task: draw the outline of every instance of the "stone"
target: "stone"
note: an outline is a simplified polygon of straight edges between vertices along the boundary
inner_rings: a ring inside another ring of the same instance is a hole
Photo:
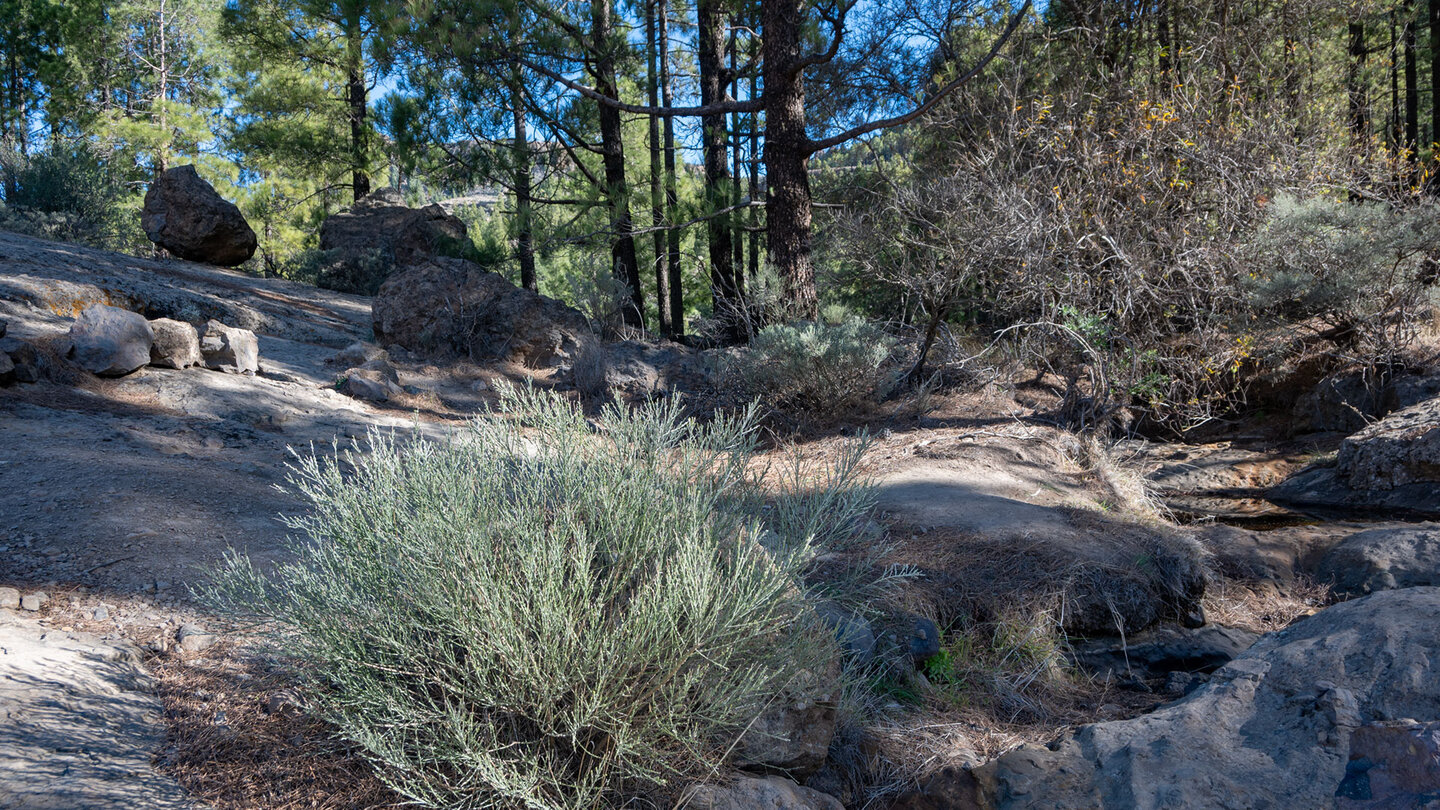
[[[1365,724],[1357,729],[1351,738],[1345,777],[1337,791],[1337,810],[1432,807],[1440,804],[1440,722],[1419,723],[1413,720],[1399,720]]]
[[[644,399],[676,392],[687,393],[709,392],[714,390],[713,370],[706,367],[701,353],[680,344],[629,340],[612,343],[592,342],[573,359],[567,379],[561,378],[562,382],[570,382],[583,398],[592,401],[607,401],[614,396]]]
[[[926,779],[918,790],[902,795],[890,805],[890,810],[989,810],[977,802],[978,782],[970,769],[948,765]]]
[[[799,779],[812,774],[825,762],[836,727],[836,705],[840,696],[840,663],[838,658],[821,671],[806,670],[799,673],[786,690],[757,709],[758,715],[735,745],[733,763],[742,769],[770,772],[783,772]]]
[[[0,807],[30,810],[131,810],[191,810],[198,806],[177,783],[155,770],[151,762],[167,740],[163,705],[154,688],[156,682],[141,663],[141,651],[129,642],[106,640],[91,634],[47,628],[25,615],[0,612],[0,716],[6,717],[0,739]]]
[[[13,364],[12,378],[15,382],[26,383],[38,382],[47,363],[46,359],[34,344],[15,337],[0,339],[0,354],[4,354]]]
[[[187,652],[200,652],[208,649],[218,642],[218,636],[193,623],[188,623],[181,626],[176,633],[176,640],[180,648]]]
[[[990,809],[1075,807],[1185,810],[1226,807],[1333,807],[1352,768],[1352,753],[1375,749],[1357,731],[1367,725],[1401,718],[1440,718],[1440,661],[1432,653],[1440,644],[1440,588],[1417,587],[1383,592],[1334,606],[1261,639],[1250,650],[1216,671],[1206,683],[1181,700],[1134,719],[1091,724],[1069,733],[1048,747],[1025,745],[975,769],[969,798]]]
[[[1321,583],[1330,583],[1334,591],[1340,596],[1358,596],[1382,590],[1420,586],[1440,586],[1440,524],[1431,523],[1409,527],[1375,529],[1354,534],[1331,549],[1317,566],[1316,577]]]
[[[10,587],[0,587],[0,609],[4,609],[15,610],[20,608],[21,604],[21,598],[18,590]]]
[[[175,369],[184,369],[201,364],[204,360],[201,351],[198,333],[194,326],[188,323],[167,318],[160,318],[149,321],[155,338],[150,351],[150,365]]]
[[[258,245],[256,236],[237,206],[221,197],[212,186],[197,174],[193,164],[168,169],[152,183],[146,195],[142,212],[142,227],[151,241],[178,257],[186,260],[227,267],[239,265],[250,259]]]
[[[941,650],[940,630],[933,620],[922,617],[913,617],[907,624],[907,633],[904,638],[905,647],[912,660],[918,665],[940,654]]]
[[[322,271],[318,283],[324,287],[372,296],[387,277],[402,268],[444,256],[462,257],[475,255],[476,250],[468,235],[465,223],[436,204],[417,209],[405,206],[402,195],[394,188],[375,190],[349,209],[327,217],[320,230],[320,249],[328,254],[331,264]]]
[[[34,612],[39,611],[49,600],[48,594],[44,592],[35,592],[23,596],[20,601],[20,605],[24,610]]]
[[[108,619],[110,615],[109,609],[106,605],[100,604],[92,612],[92,619],[95,621],[104,621]]]
[[[7,353],[0,351],[0,384],[8,383],[14,380],[15,376],[15,365]]]
[[[1384,411],[1386,386],[1376,373],[1357,369],[1348,369],[1331,374],[1323,379],[1312,389],[1299,397],[1292,411],[1292,430],[1298,433],[1317,432],[1339,432],[1348,434],[1365,428],[1375,417]]]
[[[499,275],[464,260],[438,258],[408,268],[388,278],[380,288],[372,304],[373,329],[377,344],[394,344],[421,355],[440,358],[462,356],[475,360],[507,360],[534,368],[559,366],[574,358],[582,348],[595,340],[587,321],[578,311],[529,290],[518,288]]]
[[[778,776],[740,776],[730,783],[722,785],[696,785],[686,788],[675,810],[844,810],[844,806],[833,797]]]
[[[200,340],[200,348],[207,368],[232,373],[257,373],[259,364],[258,339],[252,331],[227,326],[213,319],[205,324],[204,332]]]
[[[72,324],[69,331],[71,359],[80,367],[99,376],[122,376],[142,367],[150,362],[150,352],[154,337],[152,329],[144,317],[134,312],[105,305],[93,305],[86,308]]]
[[[6,334],[8,327],[8,321],[0,318],[0,338],[4,338]]]
[[[869,621],[832,604],[827,604],[816,611],[823,622],[833,630],[847,661],[854,665],[864,666],[874,660],[877,640]]]
[[[1162,626],[1125,639],[1094,639],[1074,642],[1072,646],[1075,663],[1098,677],[1120,678],[1132,675],[1144,679],[1160,679],[1171,673],[1210,673],[1237,657],[1257,641],[1259,635],[1243,630],[1210,625],[1202,628],[1186,628]]]
[[[351,397],[368,401],[381,402],[387,401],[406,392],[399,384],[395,371],[382,361],[373,361],[365,366],[350,369],[345,372],[341,391]]]

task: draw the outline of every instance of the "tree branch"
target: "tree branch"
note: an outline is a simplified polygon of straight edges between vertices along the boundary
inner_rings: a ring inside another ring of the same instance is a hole
[[[992,61],[1022,23],[1032,4],[1032,0],[1025,0],[987,54],[975,66],[940,89],[932,97],[905,114],[864,124],[830,137],[811,142],[810,146],[812,153],[831,148],[868,133],[909,123],[927,113],[954,91],[976,76]]]

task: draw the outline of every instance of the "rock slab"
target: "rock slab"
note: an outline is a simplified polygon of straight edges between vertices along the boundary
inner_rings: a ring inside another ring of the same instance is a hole
[[[11,613],[0,613],[0,806],[8,810],[125,810],[144,807],[159,810],[187,810],[194,806],[177,783],[151,769],[151,755],[164,743],[161,701],[153,694],[153,682],[140,663],[140,651],[129,643],[104,641],[86,634],[49,630]]]
[[[221,197],[210,184],[198,175],[193,164],[168,169],[152,183],[146,195],[142,212],[142,227],[151,241],[182,259],[227,267],[239,265],[250,259],[258,245],[257,237],[236,205]]]
[[[1420,586],[1440,586],[1440,524],[1431,523],[1410,527],[1375,529],[1354,534],[1330,550],[1318,565],[1316,576],[1323,583],[1330,583],[1337,594],[1344,596],[1358,596],[1382,590]]]
[[[82,368],[96,375],[112,377],[128,374],[149,363],[154,334],[150,325],[143,316],[130,311],[106,305],[93,305],[83,310],[71,326],[69,336],[71,344],[70,355],[73,361]]]

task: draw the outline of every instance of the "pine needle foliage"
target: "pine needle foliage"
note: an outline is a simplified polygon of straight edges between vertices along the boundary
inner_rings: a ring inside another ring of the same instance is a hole
[[[819,491],[765,493],[755,469],[755,410],[702,425],[684,419],[676,404],[655,404],[631,411],[614,404],[596,424],[559,396],[525,389],[502,391],[502,411],[476,418],[462,437],[446,441],[402,439],[374,431],[360,447],[298,457],[291,484],[314,508],[292,520],[294,561],[264,573],[242,555],[226,557],[205,597],[230,614],[262,617],[280,650],[301,663],[313,702],[343,735],[359,744],[397,791],[425,807],[570,809],[604,807],[679,779],[708,775],[772,697],[835,661],[835,643],[808,605],[803,575],[822,541],[843,536],[873,504],[844,460]]]

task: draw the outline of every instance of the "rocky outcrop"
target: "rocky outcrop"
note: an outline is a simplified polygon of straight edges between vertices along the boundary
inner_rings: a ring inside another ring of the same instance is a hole
[[[124,376],[149,363],[154,334],[150,325],[142,315],[111,306],[97,305],[85,309],[71,326],[69,334],[71,344],[70,357],[80,367],[99,376]]]
[[[185,322],[164,318],[149,321],[155,338],[150,351],[150,365],[175,369],[184,369],[199,365],[203,362],[198,333],[194,326]]]
[[[833,797],[777,776],[769,776],[761,778],[741,776],[731,783],[722,785],[697,785],[686,789],[676,806],[677,810],[809,810],[843,810],[843,805]]]
[[[436,203],[419,209],[407,207],[401,194],[392,187],[375,191],[348,209],[328,217],[320,229],[320,248],[326,261],[319,278],[320,285],[328,288],[372,295],[389,275],[411,265],[423,263],[439,256],[471,257],[476,253],[463,222]]]
[[[207,368],[239,374],[245,373],[254,374],[258,371],[258,339],[252,331],[227,326],[214,319],[205,323],[205,330],[200,341],[200,347]]]
[[[1359,766],[1376,775],[1413,772],[1422,750],[1366,742],[1367,736],[1399,718],[1428,722],[1440,717],[1440,660],[1433,655],[1440,642],[1440,588],[1412,588],[1382,593],[1334,606],[1265,638],[1212,676],[1211,681],[1184,699],[1140,718],[1085,726],[1047,747],[1026,745],[972,771],[973,778],[955,786],[951,804],[900,804],[896,807],[1089,808],[1187,810],[1191,808],[1334,808],[1353,786],[1353,775]],[[1358,806],[1418,807],[1416,802]]]
[[[1377,529],[1352,535],[1329,551],[1319,564],[1316,574],[1321,583],[1330,583],[1337,594],[1344,596],[1357,596],[1383,590],[1421,586],[1440,586],[1440,525],[1428,524],[1423,526]]]
[[[375,342],[387,346],[394,344],[423,355],[509,360],[533,367],[556,366],[570,359],[594,338],[584,317],[578,311],[531,291],[516,287],[500,276],[464,260],[439,258],[408,268],[386,280],[375,297],[372,308]]]
[[[142,227],[151,241],[178,257],[188,260],[227,267],[241,264],[250,259],[257,247],[257,238],[238,208],[220,196],[211,185],[197,174],[192,164],[168,169],[154,181],[147,192],[142,213]]]
[[[1353,490],[1386,491],[1410,484],[1440,484],[1440,398],[1435,398],[1397,412],[1348,438],[1343,442],[1337,458],[1337,468]]]
[[[1306,507],[1388,510],[1401,510],[1424,515],[1440,515],[1440,396],[1396,412],[1342,441],[1334,466],[1306,469],[1270,491],[1269,497],[1278,502]]]

